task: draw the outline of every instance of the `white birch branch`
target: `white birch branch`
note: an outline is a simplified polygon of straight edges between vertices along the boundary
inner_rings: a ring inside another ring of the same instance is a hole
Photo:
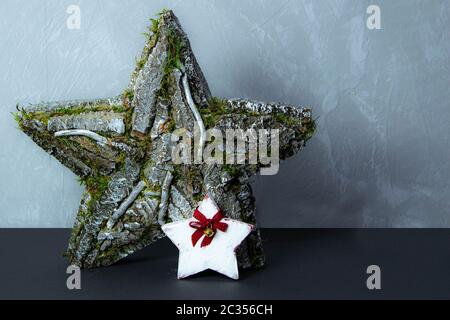
[[[146,185],[144,181],[140,181],[133,189],[129,196],[122,203],[119,207],[113,214],[107,223],[107,228],[111,229],[119,218],[120,218],[133,203],[145,187]]]
[[[195,118],[197,125],[199,126],[200,134],[199,144],[197,152],[197,157],[198,161],[202,161],[203,152],[206,135],[205,130],[206,132],[205,127],[201,116],[193,100],[188,82],[186,74],[185,73],[182,77],[182,82],[184,90],[185,95],[189,106]]]
[[[64,130],[53,133],[55,137],[77,136],[84,136],[92,139],[101,145],[104,145],[108,143],[108,139],[92,131],[88,130],[79,129],[76,129],[72,130]]]
[[[158,222],[161,226],[165,224],[166,223],[164,219],[165,217],[168,205],[168,202],[170,187],[173,177],[172,172],[168,171],[162,185],[161,189],[161,196],[158,215]]]

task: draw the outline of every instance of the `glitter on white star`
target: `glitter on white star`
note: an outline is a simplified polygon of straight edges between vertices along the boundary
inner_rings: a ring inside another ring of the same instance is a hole
[[[233,279],[239,279],[239,273],[235,250],[239,245],[249,234],[252,230],[253,226],[249,224],[227,218],[220,220],[228,225],[227,231],[223,232],[218,229],[211,243],[205,247],[200,247],[204,236],[193,247],[191,236],[197,230],[189,226],[190,222],[197,221],[194,217],[189,219],[163,225],[162,229],[179,250],[178,275],[178,279],[182,279],[206,270],[210,269],[225,275]],[[207,196],[199,205],[198,209],[206,218],[211,219],[218,211],[217,206],[212,199]]]

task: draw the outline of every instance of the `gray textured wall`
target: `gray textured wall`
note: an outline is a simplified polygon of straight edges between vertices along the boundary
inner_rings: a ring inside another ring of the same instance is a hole
[[[302,154],[285,162],[278,176],[258,177],[255,185],[260,221],[263,226],[312,227],[450,227],[450,141],[449,136],[450,102],[450,0],[397,0],[385,1],[345,0],[223,1],[200,0],[166,1],[111,1],[1,0],[0,5],[0,227],[54,227],[71,226],[82,190],[74,175],[36,146],[23,134],[18,131],[11,115],[16,103],[33,103],[50,100],[105,97],[117,94],[127,85],[134,61],[145,41],[141,34],[153,14],[165,7],[173,8],[189,35],[195,52],[215,95],[226,97],[245,97],[312,106],[318,119],[318,131]],[[365,27],[366,9],[371,3],[381,6],[382,29],[370,31]],[[80,5],[82,11],[81,30],[68,30],[66,9],[71,3]]]

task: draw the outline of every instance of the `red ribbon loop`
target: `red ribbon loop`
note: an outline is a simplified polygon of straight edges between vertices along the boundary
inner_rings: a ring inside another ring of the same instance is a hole
[[[221,211],[217,212],[212,219],[208,219],[197,209],[196,209],[193,216],[198,221],[193,221],[188,224],[193,228],[197,230],[192,234],[191,239],[194,247],[201,237],[204,236],[204,239],[202,240],[201,247],[205,247],[209,245],[212,241],[215,235],[217,230],[224,232],[227,230],[228,224],[221,221],[224,217]]]

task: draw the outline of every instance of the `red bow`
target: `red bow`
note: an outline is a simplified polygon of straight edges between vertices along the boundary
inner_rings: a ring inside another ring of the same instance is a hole
[[[217,212],[212,219],[207,219],[197,208],[192,216],[199,221],[193,221],[189,223],[190,227],[197,229],[191,236],[193,246],[195,246],[199,239],[203,236],[205,236],[201,243],[201,247],[205,247],[209,245],[212,241],[216,233],[217,229],[223,232],[227,231],[228,224],[220,221],[224,218],[221,211]]]

